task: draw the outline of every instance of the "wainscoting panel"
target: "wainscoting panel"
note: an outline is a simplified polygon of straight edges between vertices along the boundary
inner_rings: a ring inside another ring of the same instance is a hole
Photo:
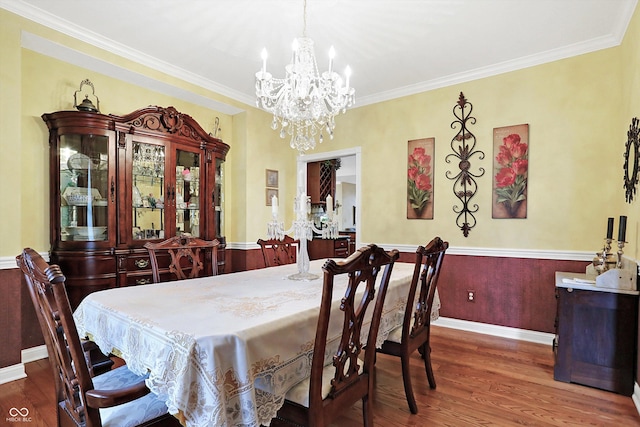
[[[519,258],[453,255],[447,254],[444,259],[438,286],[441,303],[440,315],[444,317],[555,334],[554,324],[556,315],[555,271],[584,272],[588,262],[547,259]],[[468,300],[468,291],[474,291],[474,302]]]

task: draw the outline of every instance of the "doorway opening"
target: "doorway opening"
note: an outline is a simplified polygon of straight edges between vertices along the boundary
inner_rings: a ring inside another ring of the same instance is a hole
[[[361,147],[354,147],[349,149],[298,156],[297,165],[298,187],[307,188],[307,163],[336,159],[340,159],[341,163],[341,167],[336,172],[336,194],[331,196],[334,198],[334,204],[339,207],[340,231],[348,232],[351,231],[355,232],[356,238],[356,249],[361,247],[361,243],[360,232],[362,224],[361,219]]]

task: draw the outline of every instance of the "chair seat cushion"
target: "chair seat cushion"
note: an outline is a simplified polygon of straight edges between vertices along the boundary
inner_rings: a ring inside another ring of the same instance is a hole
[[[290,389],[285,396],[286,400],[296,403],[308,408],[309,406],[309,399],[310,377],[308,377]],[[326,398],[331,390],[331,381],[334,377],[335,373],[335,367],[330,364],[323,368],[321,393],[323,401]],[[358,374],[363,373],[364,362],[360,359],[358,359],[358,366],[359,364]]]
[[[164,402],[158,399],[156,395],[151,392],[144,396],[131,402],[113,407],[99,409],[103,427],[133,427],[144,423],[148,421],[166,414],[168,410]],[[121,388],[130,385],[134,384],[146,378],[135,374],[129,370],[125,365],[107,372],[92,379],[94,384],[95,389],[101,389],[105,390]]]

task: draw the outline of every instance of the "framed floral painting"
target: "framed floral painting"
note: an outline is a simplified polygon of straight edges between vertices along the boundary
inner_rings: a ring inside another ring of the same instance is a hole
[[[493,146],[494,150],[493,163],[492,219],[516,218],[527,218],[528,167],[529,145],[529,124],[523,124],[493,129]]]
[[[408,141],[407,191],[407,219],[433,219],[433,188],[434,154],[435,138],[426,138]]]

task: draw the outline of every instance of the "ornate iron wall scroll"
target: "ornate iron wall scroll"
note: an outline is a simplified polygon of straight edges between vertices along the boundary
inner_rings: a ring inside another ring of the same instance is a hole
[[[462,201],[462,207],[453,206],[453,211],[457,213],[456,224],[463,232],[464,236],[468,237],[469,232],[477,223],[474,213],[478,212],[479,206],[474,203],[470,209],[470,202],[477,191],[477,183],[475,179],[484,175],[485,169],[480,166],[475,174],[470,171],[471,165],[470,159],[476,155],[479,160],[484,159],[484,152],[475,150],[476,138],[467,128],[468,124],[475,124],[476,118],[471,116],[472,104],[468,102],[461,91],[457,104],[453,107],[453,113],[456,118],[451,124],[451,128],[454,129],[459,126],[459,130],[451,142],[451,147],[454,153],[446,156],[445,161],[450,164],[452,156],[458,158],[460,172],[453,176],[453,172],[447,170],[446,175],[448,179],[455,180],[452,193]]]

